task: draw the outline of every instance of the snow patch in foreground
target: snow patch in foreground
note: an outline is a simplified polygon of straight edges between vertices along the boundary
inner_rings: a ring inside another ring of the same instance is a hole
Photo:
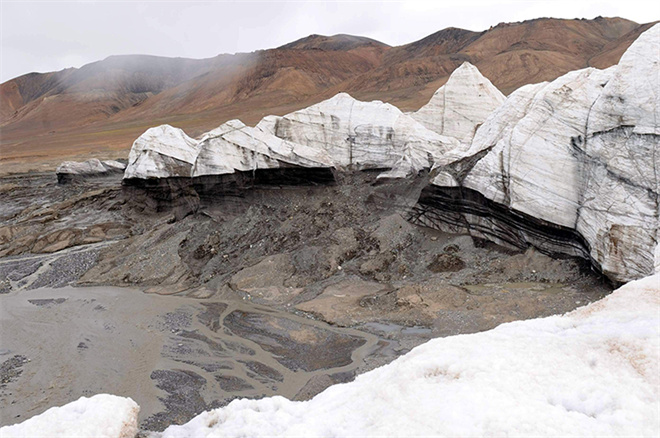
[[[105,394],[99,394],[89,398],[84,397],[61,407],[54,407],[22,423],[11,426],[0,428],[0,437],[4,438],[33,437],[45,437],[54,438],[58,437],[133,438],[138,431],[137,420],[140,407],[132,399]]]
[[[293,402],[279,396],[257,400],[235,400],[224,408],[203,413],[181,426],[171,426],[162,433],[163,438],[201,437],[288,436],[320,437],[335,436],[566,436],[658,436],[660,432],[660,274],[627,284],[605,299],[562,316],[504,324],[489,332],[431,340],[390,364],[358,377],[351,383],[333,386],[308,402]]]

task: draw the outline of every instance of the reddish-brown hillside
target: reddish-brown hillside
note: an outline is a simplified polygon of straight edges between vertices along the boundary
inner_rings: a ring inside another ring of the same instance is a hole
[[[253,125],[266,114],[284,114],[346,91],[361,99],[378,99],[391,102],[407,110],[415,109],[426,103],[435,90],[445,82],[453,70],[466,60],[473,63],[506,95],[523,84],[553,79],[569,71],[590,66],[604,68],[616,63],[623,52],[648,25],[641,25],[624,19],[599,17],[592,20],[541,19],[498,25],[482,33],[449,27],[405,46],[391,47],[372,39],[347,35],[324,36],[312,35],[277,48],[247,54],[223,55],[203,60],[141,56],[117,56],[76,69],[52,73],[24,75],[0,85],[0,171],[8,172],[25,169],[24,163],[39,163],[44,168],[50,168],[65,157],[125,156],[133,140],[148,127],[167,122],[183,128],[191,135],[197,135],[235,117]]]
[[[293,43],[278,49],[262,51],[247,55],[234,55],[231,63],[216,67],[210,72],[182,83],[151,98],[143,104],[118,115],[112,121],[149,118],[164,118],[208,111],[219,111],[230,105],[250,106],[261,111],[314,98],[324,91],[362,73],[368,72],[380,63],[380,59],[387,46],[365,38],[363,44],[329,44],[335,40],[325,37],[326,42],[318,47],[305,42],[297,45]]]
[[[593,20],[536,19],[519,23],[503,23],[481,33],[451,28],[439,32],[414,43],[393,48],[384,56],[382,65],[342,86],[360,98],[372,98],[380,96],[405,109],[415,109],[426,103],[434,91],[445,82],[453,70],[465,61],[471,62],[503,92],[507,94],[525,84],[551,80],[569,71],[589,66],[589,60],[610,44],[639,27],[636,23],[618,18],[597,18]],[[617,62],[613,57],[609,66]],[[625,47],[632,43],[631,39]]]
[[[616,64],[628,47],[638,38],[640,34],[659,22],[657,21],[640,25],[620,38],[609,43],[596,55],[589,60],[589,65],[596,68],[603,69],[615,64]]]

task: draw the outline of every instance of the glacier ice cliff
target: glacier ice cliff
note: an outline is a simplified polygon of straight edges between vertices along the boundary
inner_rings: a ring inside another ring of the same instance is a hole
[[[127,167],[124,174],[124,179],[137,179],[166,178],[182,176],[189,176],[192,167],[198,154],[197,141],[186,135],[183,130],[167,125],[163,125],[149,129],[133,143],[129,156]]]
[[[103,161],[96,159],[91,159],[83,162],[78,162],[68,161],[64,162],[57,167],[56,172],[59,183],[65,183],[89,177],[96,177],[105,176],[111,174],[123,173],[126,167],[124,163],[113,160],[107,160]]]
[[[207,133],[199,140],[190,139],[182,130],[166,125],[149,129],[136,140],[131,150],[124,180],[218,175],[286,167],[356,169],[390,169],[402,162],[408,163],[413,171],[431,167],[435,159],[459,144],[455,138],[440,135],[428,129],[392,105],[380,102],[361,102],[343,92],[325,101],[281,117],[267,116],[255,127],[248,127],[238,120],[230,121]]]
[[[624,282],[652,274],[658,265],[660,133],[660,93],[659,80],[660,26],[656,25],[638,38],[622,57],[618,65],[605,70],[589,68],[571,72],[551,82],[525,86],[516,91],[494,111],[477,131],[469,148],[455,150],[436,161],[432,183],[423,193],[413,218],[421,223],[441,227],[448,225],[468,228],[475,234],[518,247],[533,245],[548,253],[576,255],[588,258],[612,280]]]

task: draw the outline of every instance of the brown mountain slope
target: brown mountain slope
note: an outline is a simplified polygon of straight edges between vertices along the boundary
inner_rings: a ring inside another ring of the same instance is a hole
[[[61,71],[41,74],[39,73],[33,73],[27,74],[6,82],[0,85],[0,123],[4,122],[25,105],[38,98],[46,94],[56,87],[59,82],[64,79],[76,69],[67,69]]]
[[[161,58],[149,60],[139,56],[122,63],[122,69],[107,64],[110,59],[75,70],[72,79],[60,80],[41,96],[28,102],[3,121],[0,148],[3,171],[8,171],[11,162],[41,161],[47,158],[85,154],[91,150],[100,155],[111,153],[109,149],[127,149],[135,138],[148,127],[160,123],[174,123],[195,135],[216,126],[222,121],[239,116],[254,121],[271,112],[286,112],[299,108],[326,89],[379,65],[382,53],[389,47],[370,39],[340,35],[335,37],[320,37],[303,40],[283,48],[257,52],[249,54],[223,55],[211,59],[198,61],[181,59],[171,60],[171,64],[163,66]],[[3,84],[3,88],[10,88],[19,79]],[[151,75],[147,74],[150,69],[156,71]]]
[[[229,105],[250,103],[255,109],[266,109],[284,104],[305,101],[318,95],[327,88],[337,85],[352,77],[370,70],[379,62],[381,53],[385,50],[385,45],[375,47],[351,48],[347,50],[299,49],[278,49],[258,52],[245,56],[242,62],[234,64],[231,69],[216,69],[205,75],[194,78],[151,98],[143,104],[116,116],[111,120],[115,121],[139,118],[159,118],[203,112],[209,110],[219,110]]]
[[[209,69],[210,60],[192,60],[177,58],[173,59],[149,56],[112,56],[105,60],[86,65],[79,69],[68,69],[61,72],[42,74],[29,74],[0,85],[3,111],[0,121],[3,131],[3,137],[13,138],[14,132],[42,133],[69,128],[77,128],[99,120],[103,120],[116,113],[139,103],[151,96]]]
[[[461,50],[484,34],[456,28],[447,28],[414,43],[392,48],[384,54],[382,63],[374,69],[346,83],[341,85],[342,90],[336,91],[347,91],[359,97],[368,98],[379,98],[397,102],[404,100],[413,92],[440,78],[448,77],[455,68],[468,59],[460,54]],[[432,93],[427,96],[427,101]]]
[[[620,38],[609,43],[596,55],[589,60],[589,65],[601,69],[606,68],[617,63],[628,47],[638,38],[640,34],[659,22],[658,21],[654,22],[643,24],[635,28]]]
[[[444,29],[416,42],[393,48],[368,38],[343,35],[331,36],[311,35],[278,48],[246,54],[224,55],[204,60],[174,59],[140,56],[111,58],[76,69],[53,73],[25,75],[0,85],[0,173],[23,168],[23,163],[51,161],[46,168],[70,156],[125,156],[133,140],[150,126],[167,123],[181,127],[194,136],[235,117],[253,125],[266,114],[282,114],[310,105],[345,90],[358,98],[386,100],[408,110],[418,109],[463,61],[474,63],[502,92],[509,93],[524,84],[553,79],[569,71],[593,65],[603,68],[616,63],[623,52],[645,27],[621,18],[599,18],[592,20],[540,19],[496,26],[482,33],[453,28]]]
[[[353,93],[360,98],[373,98],[380,96],[405,109],[416,109],[428,101],[433,92],[446,81],[450,73],[463,62],[470,61],[503,92],[507,94],[525,84],[551,80],[571,70],[587,67],[590,59],[610,44],[639,27],[636,23],[618,18],[599,18],[592,20],[537,19],[518,23],[503,23],[481,33],[449,28],[411,44],[393,48],[387,53],[379,67],[343,85],[345,90]],[[611,65],[617,62],[619,58],[611,58]],[[633,42],[632,38],[626,46]]]
[[[313,49],[329,51],[349,51],[355,49],[359,49],[367,47],[380,47],[385,48],[389,46],[379,41],[364,37],[342,34],[331,36],[326,36],[314,34],[279,47],[278,49],[297,50],[308,50]]]

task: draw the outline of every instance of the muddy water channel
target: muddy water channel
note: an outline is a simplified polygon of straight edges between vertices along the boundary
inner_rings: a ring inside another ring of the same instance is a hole
[[[365,358],[383,347],[376,336],[356,330],[336,328],[315,320],[241,301],[202,301],[187,297],[152,295],[129,289],[109,287],[67,288],[15,292],[0,296],[0,321],[3,333],[0,348],[0,359],[3,363],[3,380],[0,392],[3,425],[22,421],[51,407],[102,392],[131,397],[141,406],[141,425],[143,429],[158,430],[169,424],[185,421],[201,411],[223,405],[237,396],[254,398],[276,394],[291,398],[303,398],[332,383],[350,380],[358,369],[365,365]]]

